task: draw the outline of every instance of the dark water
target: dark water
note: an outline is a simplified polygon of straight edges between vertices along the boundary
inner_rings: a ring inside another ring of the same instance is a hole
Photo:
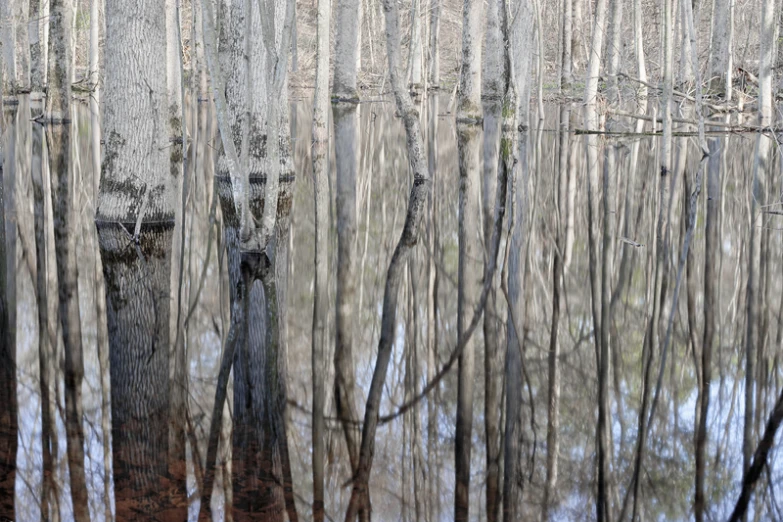
[[[108,520],[125,500],[172,508],[161,520],[198,519],[200,498],[198,487],[203,469],[221,352],[230,322],[228,273],[219,205],[215,225],[210,222],[217,139],[212,110],[204,103],[188,108],[196,155],[186,164],[189,183],[184,221],[179,215],[172,241],[170,339],[175,339],[179,268],[183,267],[182,301],[191,435],[186,454],[187,497],[184,504],[172,506],[178,494],[156,488],[153,492],[115,491],[111,438],[111,400],[105,291],[94,219],[98,185],[89,110],[79,103],[71,126],[68,165],[76,181],[73,204],[77,210],[71,232],[77,237],[78,295],[84,374],[81,399],[87,503],[91,520]],[[572,201],[573,233],[565,275],[560,325],[562,386],[559,473],[555,520],[588,520],[594,517],[596,381],[588,276],[587,201],[584,137],[558,132],[561,110],[571,109],[572,129],[582,125],[576,107],[548,106],[545,120],[529,132],[530,241],[525,350],[526,386],[524,397],[525,509],[528,517],[538,517],[545,475],[547,406],[547,355],[552,307],[552,270],[556,201],[565,208]],[[41,368],[49,372],[49,394],[54,403],[51,432],[52,484],[47,505],[65,521],[75,517],[67,450],[63,339],[58,314],[50,139],[32,118],[28,99],[3,109],[3,175],[8,291],[15,331],[18,432],[14,484],[0,483],[0,497],[14,500],[16,521],[40,520],[43,474]],[[743,339],[750,206],[749,191],[755,134],[733,134],[711,138],[721,184],[718,323],[708,435],[707,496],[712,520],[726,518],[737,496],[741,477],[744,391]],[[388,99],[360,105],[358,139],[346,146],[358,148],[355,355],[358,403],[363,405],[373,368],[378,337],[385,271],[404,219],[410,182],[403,130]],[[651,430],[640,498],[646,520],[682,520],[692,517],[696,383],[692,337],[701,345],[704,251],[704,194],[702,190],[692,252],[694,315],[690,324],[684,287],[680,298],[659,408]],[[287,351],[287,431],[296,504],[301,518],[309,520],[312,494],[310,408],[314,225],[309,102],[297,101],[290,106],[296,178],[291,220],[283,341]],[[616,267],[625,249],[633,249],[631,278],[621,298],[612,332],[612,464],[613,502],[620,506],[631,476],[641,384],[641,345],[648,314],[647,285],[652,273],[660,142],[641,137],[629,209],[634,221],[634,236],[612,242]],[[440,359],[445,361],[456,342],[456,308],[458,180],[455,127],[444,98],[438,107],[421,107],[437,111],[437,157],[434,188],[440,244],[434,253],[421,241],[402,291],[394,353],[381,410],[389,412],[404,401],[405,350],[433,326],[438,329]],[[415,520],[415,499],[437,505],[441,521],[452,518],[456,378],[452,374],[440,385],[436,453],[428,456],[425,428],[420,449],[412,448],[412,421],[400,419],[379,429],[371,485],[374,517],[378,520]],[[781,388],[783,225],[778,214],[764,214],[767,322],[759,357],[758,432]],[[327,392],[326,511],[334,520],[342,518],[350,493],[350,469],[340,428],[334,417],[334,393]],[[700,154],[694,137],[675,138],[675,193],[672,210],[671,293],[685,229],[684,179],[694,181]],[[473,438],[472,517],[485,520],[485,469],[482,369],[477,371]],[[770,472],[759,485],[753,511],[757,520],[782,519],[783,463],[777,451],[770,461]],[[212,506],[215,520],[223,519],[231,469],[231,405],[225,409]],[[428,256],[434,256],[439,277],[437,325],[427,325],[424,299],[411,297],[411,277],[424,289]],[[618,147],[616,215],[621,232],[633,137],[605,141]],[[426,497],[413,478],[413,454],[423,454],[425,481],[439,477],[439,497]],[[776,148],[766,192],[770,201],[780,193],[779,154]],[[572,196],[555,198],[560,175],[571,179]],[[571,153],[571,173],[559,169],[561,146]],[[425,354],[414,378],[418,389],[426,383]],[[334,154],[331,150],[331,216],[334,224]],[[332,272],[336,263],[336,233],[332,225],[330,249]],[[44,255],[46,272],[38,277],[36,247]],[[43,367],[39,358],[42,331],[49,360]],[[252,517],[235,502],[234,518]],[[427,407],[417,411],[420,425],[426,426]],[[180,257],[180,226],[185,230],[184,257]],[[48,323],[40,324],[40,307],[47,307]],[[498,310],[505,321],[505,302],[499,293]],[[476,361],[483,361],[480,328]],[[334,338],[333,310],[327,327]],[[36,173],[41,176],[40,193],[36,191]]]

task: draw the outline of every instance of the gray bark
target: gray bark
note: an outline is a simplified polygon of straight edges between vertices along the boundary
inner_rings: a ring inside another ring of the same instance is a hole
[[[732,44],[734,0],[715,0],[714,6],[711,48],[712,52],[712,60],[710,64],[710,85],[712,90],[718,90],[724,86],[726,99],[730,99],[730,91],[732,63]]]
[[[50,0],[50,30],[48,46],[49,66],[46,105],[46,119],[56,122],[70,121],[71,85],[73,62],[73,50],[70,44],[72,36],[73,12],[73,0]],[[108,63],[107,65],[107,79],[108,77]]]
[[[30,0],[29,10],[30,20],[28,28],[28,35],[30,59],[30,81],[31,93],[39,95],[42,93],[44,85],[44,68],[43,53],[45,49],[42,45],[42,37],[43,33],[41,19],[43,12],[43,2],[40,0]],[[91,15],[91,25],[92,23],[92,13]]]
[[[6,517],[10,520],[14,519],[14,497],[18,440],[18,409],[16,389],[16,353],[15,326],[12,321],[16,304],[13,299],[15,292],[11,291],[10,286],[15,283],[15,278],[9,273],[8,264],[14,265],[16,257],[15,249],[9,248],[6,239],[7,224],[13,224],[11,235],[15,235],[15,223],[6,220],[6,201],[10,199],[10,194],[6,194],[6,185],[12,177],[13,168],[9,168],[8,156],[5,151],[7,126],[4,121],[0,121],[0,134],[2,134],[4,147],[0,148],[0,233],[0,500],[0,516]],[[0,113],[0,118],[5,119],[5,114]],[[13,212],[9,204],[9,214]],[[7,188],[12,190],[13,184]]]
[[[46,131],[52,176],[52,202],[58,286],[59,320],[61,326],[65,357],[65,417],[70,484],[74,513],[74,520],[81,521],[90,521],[85,470],[85,438],[83,426],[82,385],[84,374],[78,289],[76,224],[79,210],[75,208],[76,180],[71,169],[71,157],[70,124],[49,126]]]
[[[608,422],[608,324],[602,323],[601,304],[604,293],[604,285],[599,286],[597,227],[598,219],[598,192],[599,144],[596,135],[587,135],[586,140],[588,179],[588,234],[590,282],[592,301],[592,312],[594,328],[594,340],[598,373],[598,420],[596,428],[597,466],[597,486],[596,513],[598,521],[611,520],[610,506],[608,492],[609,473]],[[607,0],[597,0],[586,82],[585,99],[585,128],[589,130],[598,129],[597,94],[601,58],[606,20]],[[609,275],[605,269],[602,275]]]
[[[482,80],[484,125],[482,199],[484,255],[487,259],[491,253],[491,240],[493,231],[499,145],[501,112],[501,98],[505,86],[502,75],[503,50],[499,25],[498,2],[490,1],[487,5],[487,20],[485,37]],[[502,381],[503,353],[500,347],[500,336],[501,322],[498,317],[496,282],[493,282],[485,309],[484,322],[484,415],[487,471],[486,480],[486,503],[487,521],[494,522],[499,519],[500,501],[500,429],[502,401]]]
[[[342,100],[358,101],[359,95],[357,88],[357,58],[360,47],[359,30],[360,20],[359,16],[360,10],[360,0],[337,0],[336,25],[337,29],[334,57],[334,77],[332,97]]]
[[[312,432],[313,454],[312,460],[313,478],[313,521],[320,522],[324,521],[324,475],[325,455],[324,451],[325,433],[324,409],[327,337],[326,327],[328,311],[328,267],[329,217],[328,167],[329,135],[328,118],[329,98],[328,94],[330,5],[329,0],[319,0],[317,16],[316,87],[314,92],[311,155],[313,167],[315,234],[314,284],[312,338]]]
[[[440,57],[439,50],[440,20],[441,0],[430,0],[429,15],[429,33],[428,56],[428,82],[431,88],[439,88],[440,78]]]
[[[409,56],[407,72],[408,83],[411,91],[418,92],[421,88],[423,82],[422,69],[422,59],[423,55],[422,46],[421,7],[422,0],[412,0],[411,5],[411,37],[409,49]]]
[[[562,49],[561,62],[561,74],[559,79],[559,84],[558,88],[561,89],[571,83],[573,79],[572,74],[573,65],[572,52],[573,16],[573,0],[562,0],[563,10],[561,28],[561,45]]]
[[[109,0],[106,5],[107,34],[106,47],[106,108],[104,122],[105,149],[96,221],[106,287],[112,399],[112,435],[117,519],[155,516],[168,507],[165,497],[156,494],[163,488],[167,474],[169,395],[169,309],[171,243],[174,221],[174,185],[169,164],[166,118],[166,62],[157,58],[156,51],[165,48],[165,11],[163,3],[143,7],[148,16],[137,17],[142,7],[138,2]],[[137,65],[132,68],[126,67],[129,60]],[[146,152],[140,162],[139,151]]]
[[[458,342],[462,339],[469,323],[481,288],[481,247],[479,240],[482,232],[480,203],[481,187],[479,150],[481,130],[477,124],[481,116],[481,56],[480,52],[482,4],[474,0],[463,0],[462,63],[458,91],[457,114],[457,144],[459,160],[460,189],[459,194],[459,253],[458,276]],[[467,521],[469,517],[470,480],[473,414],[473,390],[475,367],[474,343],[468,342],[459,358],[455,448],[455,510],[454,517],[456,521]]]
[[[406,89],[401,74],[399,16],[397,4],[392,0],[384,0],[383,6],[385,11],[387,51],[391,82],[397,104],[397,108],[405,127],[409,160],[414,176],[405,222],[400,239],[393,254],[387,273],[382,310],[381,329],[377,359],[365,410],[360,451],[359,465],[354,477],[351,497],[345,518],[346,522],[352,522],[356,517],[361,503],[368,497],[369,479],[374,451],[375,435],[378,426],[380,402],[392,349],[392,345],[395,338],[397,299],[407,261],[418,239],[425,204],[430,193],[430,180],[418,114]]]

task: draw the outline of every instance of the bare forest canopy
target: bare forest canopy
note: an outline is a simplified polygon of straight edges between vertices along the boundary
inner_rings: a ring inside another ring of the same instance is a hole
[[[783,0],[0,0],[0,173],[0,521],[121,520],[405,521],[628,520],[783,520],[783,126]]]

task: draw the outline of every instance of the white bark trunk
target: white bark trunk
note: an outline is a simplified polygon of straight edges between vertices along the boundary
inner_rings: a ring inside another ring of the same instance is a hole
[[[348,100],[359,100],[359,95],[357,88],[357,64],[360,42],[359,35],[360,13],[360,0],[338,0],[336,18],[337,33],[335,46],[334,65],[333,98]]]

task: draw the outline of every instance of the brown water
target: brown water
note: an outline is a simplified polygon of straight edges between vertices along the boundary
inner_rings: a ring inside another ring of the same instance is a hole
[[[186,460],[187,500],[176,506],[176,487],[149,492],[115,491],[111,447],[111,401],[105,292],[94,219],[99,176],[93,160],[93,132],[87,107],[78,103],[70,130],[70,168],[76,180],[75,203],[79,215],[72,231],[78,239],[78,294],[84,363],[82,394],[85,475],[90,519],[106,520],[128,501],[171,508],[160,520],[198,519],[200,497],[197,484],[202,473],[222,347],[229,329],[229,285],[220,210],[215,225],[209,223],[217,140],[211,107],[202,103],[187,110],[200,129],[186,172],[189,181],[184,222],[178,215],[172,248],[171,332],[175,332],[179,267],[183,266],[182,311],[187,359],[188,411],[191,427]],[[594,517],[596,382],[589,286],[584,136],[559,133],[561,106],[548,106],[545,120],[530,130],[530,242],[525,351],[527,385],[524,400],[525,510],[531,518],[539,513],[545,475],[547,407],[547,355],[552,304],[552,266],[560,147],[567,147],[572,158],[574,225],[572,252],[565,274],[560,326],[562,383],[559,476],[555,520],[588,520]],[[16,521],[40,520],[43,477],[40,332],[47,336],[51,396],[55,403],[50,449],[53,458],[49,507],[67,521],[74,517],[66,438],[62,334],[57,317],[58,288],[48,146],[44,128],[32,121],[28,99],[3,109],[3,175],[8,291],[16,329],[18,436],[14,484],[0,482],[0,506],[14,498]],[[721,170],[718,345],[715,351],[707,452],[708,507],[713,519],[725,519],[737,497],[742,466],[744,302],[749,228],[749,191],[755,134],[713,136],[714,164]],[[403,223],[410,183],[404,132],[389,99],[360,104],[358,140],[344,146],[359,148],[356,208],[358,214],[355,341],[358,404],[363,405],[374,365],[386,268]],[[694,316],[689,324],[685,284],[681,293],[658,413],[651,429],[640,499],[647,520],[680,520],[692,517],[696,388],[693,349],[701,347],[705,193],[703,189],[692,250]],[[301,519],[310,519],[311,479],[310,403],[314,225],[309,102],[297,101],[290,108],[296,176],[291,222],[284,341],[287,350],[288,436],[296,505]],[[635,235],[613,243],[616,267],[624,249],[633,249],[632,276],[621,298],[612,332],[612,464],[613,504],[620,505],[630,482],[640,396],[642,339],[647,319],[646,284],[653,269],[656,182],[660,171],[658,138],[643,137],[630,200]],[[440,244],[433,253],[420,241],[402,292],[394,354],[381,409],[386,414],[404,401],[405,346],[416,346],[411,325],[419,324],[418,340],[430,326],[438,328],[439,358],[445,362],[456,341],[457,221],[459,184],[454,122],[444,98],[437,109],[437,158],[434,188]],[[426,401],[417,412],[423,431],[420,453],[426,481],[439,477],[440,495],[433,499],[414,487],[410,418],[382,426],[378,434],[371,485],[375,520],[415,520],[415,501],[437,504],[441,521],[452,517],[456,377],[450,374],[438,387],[438,435],[435,454],[427,455]],[[781,388],[783,224],[778,214],[764,214],[766,322],[759,358],[758,432]],[[334,419],[334,396],[327,393],[326,511],[333,520],[342,519],[349,494],[350,469],[339,424]],[[675,193],[672,211],[671,296],[685,227],[683,174],[693,184],[700,157],[695,137],[675,138]],[[485,520],[483,374],[479,369],[476,378],[471,516]],[[756,515],[762,520],[783,519],[783,461],[775,451],[769,473],[757,489]],[[426,325],[425,300],[410,298],[411,276],[425,289],[426,260],[434,254],[439,278],[437,325]],[[607,139],[618,146],[616,217],[621,228],[632,138]],[[217,466],[213,511],[216,520],[223,520],[230,465]],[[769,202],[780,195],[779,154],[776,148],[772,176],[764,188]],[[227,407],[218,457],[229,462],[231,407]],[[40,291],[35,247],[46,256],[45,293]],[[426,355],[421,351],[415,381],[419,389],[425,384]],[[330,179],[332,223],[334,219],[334,138]],[[336,234],[332,225],[330,249],[332,274],[336,263]],[[234,518],[254,517],[235,501]],[[572,128],[581,126],[576,106],[571,108]],[[39,324],[41,305],[48,311],[48,324]],[[35,193],[35,174],[41,175],[43,193]],[[184,257],[180,257],[179,236],[184,225]],[[505,321],[505,302],[499,293],[498,309]],[[334,337],[333,310],[327,328]],[[477,350],[484,351],[479,328]]]

